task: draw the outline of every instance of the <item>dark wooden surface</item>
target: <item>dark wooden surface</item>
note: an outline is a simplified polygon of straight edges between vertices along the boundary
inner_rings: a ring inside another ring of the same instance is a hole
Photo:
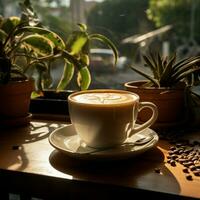
[[[57,128],[67,124],[56,121],[38,120],[32,120],[31,124],[25,127],[10,129],[0,129],[0,179],[2,184],[1,193],[3,192],[5,196],[7,192],[23,194],[26,197],[39,197],[45,199],[76,199],[80,198],[97,199],[108,199],[114,196],[119,197],[140,195],[141,197],[147,195],[156,199],[183,199],[200,198],[200,177],[194,177],[192,181],[187,180],[182,170],[183,166],[178,164],[174,167],[167,163],[167,157],[170,146],[169,142],[165,140],[160,140],[156,147],[141,155],[132,159],[115,161],[110,162],[86,161],[70,158],[54,149],[48,142],[48,137],[51,132]],[[188,137],[194,137],[198,136],[198,132],[190,133]],[[154,170],[159,167],[160,174]]]

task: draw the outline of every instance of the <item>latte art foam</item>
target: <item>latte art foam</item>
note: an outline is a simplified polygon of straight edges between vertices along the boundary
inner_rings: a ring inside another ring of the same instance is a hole
[[[110,92],[105,93],[98,92],[94,93],[87,93],[76,95],[71,98],[77,102],[88,104],[115,104],[124,103],[133,102],[131,101],[136,100],[136,96],[129,94],[118,93]]]

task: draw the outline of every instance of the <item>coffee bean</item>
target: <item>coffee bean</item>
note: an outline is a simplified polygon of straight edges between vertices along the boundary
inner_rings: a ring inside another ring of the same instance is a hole
[[[197,169],[195,165],[192,165],[188,168],[192,171],[195,171]]]
[[[156,168],[153,170],[157,173],[160,173],[161,171],[161,169],[160,168]]]
[[[184,153],[188,153],[192,151],[194,149],[192,148],[188,148],[184,150]]]
[[[171,166],[175,167],[176,166],[176,162],[173,160],[172,159],[170,163],[171,165]]]
[[[170,164],[171,160],[167,160],[167,163]]]
[[[20,146],[18,145],[13,145],[12,148],[12,150],[19,150],[20,148]]]
[[[193,165],[193,162],[190,161],[188,162],[181,163],[186,167],[190,167],[189,166]]]
[[[193,177],[192,176],[188,174],[187,176],[186,174],[186,179],[192,181],[193,179]]]
[[[168,153],[169,155],[173,155],[174,153],[174,151],[169,151]]]
[[[189,173],[188,168],[184,168],[183,171],[185,173]]]
[[[196,176],[200,176],[200,171],[199,170],[197,171],[193,171],[193,174]]]
[[[171,159],[175,160],[179,157],[177,155],[173,155],[172,154]]]
[[[182,163],[187,163],[188,161],[188,159],[183,158],[179,158],[178,161],[179,163],[184,164]]]
[[[167,156],[167,159],[171,159],[171,156]]]
[[[200,163],[198,161],[198,163],[194,165],[197,167],[195,168],[200,169]]]
[[[183,144],[184,143],[176,143],[176,147],[181,147]]]
[[[171,152],[172,151],[176,150],[176,147],[172,146],[173,147],[170,147]]]

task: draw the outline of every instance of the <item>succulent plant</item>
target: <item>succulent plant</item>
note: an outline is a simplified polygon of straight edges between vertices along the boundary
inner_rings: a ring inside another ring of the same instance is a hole
[[[187,85],[195,85],[199,83],[200,79],[200,56],[196,56],[183,59],[179,61],[175,61],[177,60],[175,52],[171,57],[163,57],[158,53],[154,53],[150,51],[148,55],[143,55],[143,58],[145,62],[144,65],[145,67],[149,67],[152,73],[152,76],[144,72],[133,66],[131,66],[131,69],[138,73],[150,81],[144,84],[144,86],[153,87],[176,87],[176,85],[180,82],[184,81]]]

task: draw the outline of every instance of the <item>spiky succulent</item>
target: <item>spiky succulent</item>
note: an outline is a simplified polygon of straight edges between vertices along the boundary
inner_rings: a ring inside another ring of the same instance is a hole
[[[175,87],[178,83],[182,81],[186,82],[186,84],[190,85],[194,85],[200,82],[200,56],[196,56],[183,59],[179,61],[176,61],[177,59],[175,52],[172,57],[163,57],[158,53],[149,52],[149,54],[147,55],[143,55],[143,58],[145,62],[144,65],[147,67],[149,67],[152,73],[152,76],[144,72],[133,66],[131,66],[131,69],[135,71],[149,80],[149,82],[145,84],[145,86],[162,87]]]

